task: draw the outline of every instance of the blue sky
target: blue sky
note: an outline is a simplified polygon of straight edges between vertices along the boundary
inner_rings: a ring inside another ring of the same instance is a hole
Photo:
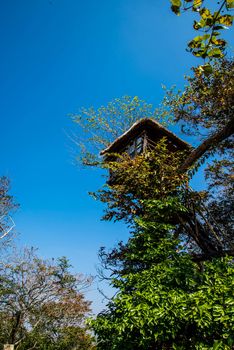
[[[36,246],[43,257],[68,256],[77,271],[95,275],[95,266],[98,262],[97,253],[100,246],[112,247],[119,240],[128,238],[127,230],[124,225],[100,222],[103,206],[89,197],[88,192],[99,188],[104,180],[99,171],[79,170],[73,163],[76,150],[67,135],[75,130],[68,114],[77,112],[80,107],[98,107],[117,97],[125,95],[138,96],[157,106],[161,101],[163,94],[161,85],[182,87],[184,83],[183,75],[189,73],[191,66],[199,62],[185,51],[186,43],[194,34],[191,26],[192,18],[188,15],[177,17],[170,12],[169,1],[145,0],[88,0],[84,1],[76,0],[9,0],[0,2],[1,61],[0,70],[1,119],[0,158],[0,175],[7,175],[11,180],[11,192],[20,204],[20,208],[15,216],[16,227],[20,235],[18,244]],[[95,289],[95,283],[89,296],[93,301],[95,312],[103,307],[102,298]]]

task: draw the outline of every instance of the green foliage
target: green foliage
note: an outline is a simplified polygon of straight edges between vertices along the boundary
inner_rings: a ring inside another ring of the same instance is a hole
[[[194,69],[194,75],[187,78],[188,83],[183,92],[174,93],[171,91],[168,92],[164,102],[166,106],[174,116],[174,122],[180,123],[182,132],[188,135],[193,135],[202,140],[216,134],[228,125],[230,130],[233,129],[233,123],[234,79],[234,60],[223,60],[214,64],[212,73],[208,75],[198,69]],[[233,135],[230,135],[221,142],[216,142],[216,138],[213,138],[209,148],[203,158],[199,159],[199,165],[211,155],[220,157],[215,161],[215,165],[210,165],[207,169],[207,177],[216,185],[226,178],[226,184],[230,183],[233,164]],[[220,177],[221,173],[218,169],[222,170],[225,175]],[[219,178],[218,183],[214,178]]]
[[[111,210],[118,209],[120,213],[128,213],[128,209],[139,203],[141,207],[139,212],[134,211],[130,221],[135,220],[135,224],[132,228],[131,237],[125,245],[121,243],[108,254],[103,247],[100,252],[100,257],[104,267],[111,271],[111,285],[119,290],[109,303],[107,309],[90,322],[97,337],[97,349],[103,350],[110,349],[137,349],[141,350],[158,349],[178,349],[183,350],[192,349],[222,349],[231,350],[234,343],[233,333],[234,321],[234,300],[233,296],[234,278],[234,266],[231,258],[221,258],[198,264],[193,261],[186,237],[183,233],[182,228],[176,222],[177,217],[187,212],[184,200],[185,189],[183,183],[187,181],[187,177],[180,177],[177,168],[185,155],[180,153],[172,153],[167,150],[165,140],[162,140],[153,152],[137,157],[132,160],[123,156],[120,162],[114,162],[108,165],[116,174],[114,183],[109,187],[109,196],[107,202]],[[130,201],[126,202],[130,194]]]
[[[46,261],[39,258],[36,254],[35,250],[33,249],[26,249],[21,253],[16,252],[0,265],[0,279],[1,283],[0,304],[0,347],[7,343],[16,345],[18,349],[22,350],[31,348],[40,350],[47,349],[65,349],[70,350],[79,348],[83,343],[83,349],[91,349],[92,339],[84,325],[85,317],[90,310],[90,302],[86,301],[82,290],[91,284],[91,279],[80,275],[70,273],[70,263],[64,256],[56,261]]]
[[[106,268],[110,268],[113,279],[112,284],[116,287],[118,287],[118,279],[127,274],[130,273],[140,272],[154,264],[155,264],[168,257],[168,249],[181,250],[183,245],[183,240],[175,239],[178,236],[175,233],[175,226],[173,223],[175,216],[186,212],[186,208],[181,203],[180,198],[173,196],[168,196],[161,199],[144,201],[144,212],[143,217],[135,219],[135,225],[131,236],[125,246],[121,241],[117,247],[110,252],[106,252],[104,248],[101,248],[99,256],[103,266]]]
[[[206,136],[217,131],[226,125],[233,117],[234,83],[234,60],[223,60],[213,65],[215,66],[211,74],[207,76],[198,69],[194,68],[194,75],[190,77],[187,77],[187,84],[183,92],[179,92],[176,94],[172,94],[170,90],[165,97],[165,105],[170,108],[171,112],[174,116],[175,122],[182,122],[184,123],[182,131],[190,135],[192,134],[198,136],[202,134],[204,138],[204,131],[209,131],[205,135]]]
[[[140,99],[136,96],[134,97],[128,96],[124,96],[121,98],[117,98],[110,102],[105,106],[95,109],[93,107],[89,108],[82,108],[78,114],[72,115],[73,121],[78,125],[80,130],[84,134],[84,139],[79,138],[74,140],[79,149],[79,153],[78,162],[86,166],[95,166],[99,165],[103,162],[100,158],[99,153],[124,132],[135,122],[141,119],[147,117],[159,120],[164,124],[168,118],[165,109],[155,108],[151,105]]]
[[[233,333],[234,304],[233,297],[233,279],[234,269],[228,260],[221,260],[205,263],[203,272],[199,271],[198,267],[186,257],[181,256],[175,261],[166,261],[152,267],[144,272],[128,275],[120,288],[120,291],[109,306],[109,311],[100,314],[93,323],[94,330],[98,335],[98,349],[178,349],[215,349],[218,342],[221,349],[231,349],[234,344]]]
[[[170,225],[165,226],[159,208],[163,208],[165,212],[178,211],[178,202],[168,198],[160,203],[151,203],[149,207],[153,218],[156,214],[155,223],[142,220],[138,223],[140,228],[129,243],[125,258],[128,263],[128,269],[122,270],[122,274],[112,280],[113,285],[120,290],[108,305],[108,310],[99,314],[96,319],[91,321],[92,326],[97,336],[98,344],[96,349],[148,349],[217,349],[231,349],[234,344],[234,340],[232,331],[234,326],[234,301],[233,296],[234,278],[234,266],[230,258],[217,259],[200,266],[193,262],[190,255],[182,250],[177,240],[172,237]],[[131,261],[135,261],[134,268],[131,267]],[[135,267],[138,260],[138,268]]]
[[[234,171],[234,165],[233,160],[231,157],[228,159],[217,159],[212,162],[207,168],[205,172],[206,178],[209,184],[209,209],[216,221],[219,225],[225,237],[225,245],[227,249],[234,247],[234,234],[233,236],[234,218],[232,214],[234,203],[234,193],[233,191],[234,179],[233,175]]]
[[[92,195],[108,205],[104,219],[124,220],[131,225],[131,236],[126,244],[121,242],[109,252],[101,247],[100,256],[104,268],[111,272],[111,285],[117,289],[117,293],[108,304],[107,309],[90,322],[97,337],[97,349],[137,349],[141,350],[166,349],[196,349],[201,350],[221,349],[232,350],[234,343],[233,334],[234,318],[233,277],[234,273],[233,260],[227,257],[211,259],[209,255],[204,256],[210,261],[195,263],[201,250],[191,240],[201,232],[204,241],[213,242],[211,236],[204,236],[206,232],[198,229],[210,227],[216,221],[200,211],[200,221],[190,222],[207,197],[212,210],[221,225],[213,233],[219,241],[226,241],[222,229],[226,227],[231,230],[231,221],[223,210],[228,202],[227,208],[231,208],[230,194],[229,157],[232,146],[230,133],[225,134],[221,141],[210,137],[227,128],[233,119],[233,61],[221,61],[212,67],[208,65],[194,70],[194,76],[187,79],[189,83],[184,92],[176,95],[169,91],[165,104],[164,117],[172,113],[176,121],[184,124],[184,133],[206,137],[206,142],[210,142],[208,150],[203,157],[196,158],[195,170],[208,157],[216,152],[220,154],[225,152],[227,159],[219,159],[207,169],[207,175],[212,180],[211,187],[221,187],[225,198],[216,197],[216,203],[212,203],[210,198],[205,192],[202,197],[196,193],[188,197],[187,185],[188,175],[180,173],[180,165],[189,155],[179,152],[169,152],[166,139],[161,140],[152,151],[147,152],[132,159],[126,154],[113,154],[109,161],[100,164],[112,172],[112,179],[103,189]],[[97,112],[91,120],[86,119],[89,131],[96,130],[98,124],[103,132],[103,124],[96,120]],[[191,5],[198,10],[202,1],[192,1]],[[104,138],[103,148],[108,145],[114,138]],[[191,222],[189,234],[183,227]],[[101,115],[108,126],[108,114]],[[181,7],[181,2],[173,1],[173,6]],[[208,19],[210,14],[204,11],[200,14]],[[91,154],[95,160],[95,154],[92,148]],[[95,143],[97,139],[88,139]],[[114,137],[119,135],[120,128]],[[192,210],[188,205],[192,202]]]
[[[30,333],[27,337],[17,348],[17,350],[27,350],[32,348],[38,350],[81,350],[79,349],[86,350],[93,350],[95,349],[93,337],[88,333],[88,329],[84,327],[68,327],[56,330],[53,338],[51,335],[44,332],[34,332]]]
[[[208,58],[210,60],[219,59],[224,57],[227,47],[227,43],[224,39],[220,38],[221,32],[229,27],[233,25],[233,17],[230,13],[234,7],[234,2],[231,0],[214,1],[215,4],[210,5],[212,9],[205,6],[205,0],[170,0],[172,10],[176,15],[180,15],[181,12],[192,11],[198,15],[199,15],[199,19],[194,21],[193,27],[196,31],[200,31],[204,34],[194,37],[188,44],[188,49],[194,56],[203,58],[204,59]],[[209,73],[212,69],[211,64],[200,66],[205,72]],[[212,11],[213,7],[215,7],[215,11]]]
[[[188,179],[187,175],[178,173],[178,169],[183,160],[186,156],[186,152],[176,151],[172,152],[168,150],[168,146],[166,138],[162,138],[157,144],[154,149],[138,156],[132,159],[126,154],[116,156],[119,160],[104,162],[103,167],[108,169],[114,176],[114,180],[112,184],[107,184],[100,190],[92,195],[108,205],[103,219],[108,220],[114,219],[119,220],[123,219],[129,223],[133,222],[135,218],[144,212],[144,200],[163,198],[170,193],[176,192]]]
[[[232,349],[234,342],[232,334],[234,318],[233,279],[234,272],[233,261],[228,258],[221,258],[198,264],[193,261],[191,251],[194,252],[194,247],[178,221],[178,215],[187,218],[191,214],[185,206],[186,186],[188,175],[183,175],[178,171],[187,154],[179,152],[169,152],[166,139],[162,139],[153,150],[132,159],[126,155],[113,154],[113,160],[102,165],[111,171],[114,180],[95,195],[108,205],[104,219],[126,220],[132,227],[131,236],[126,244],[121,243],[109,253],[103,247],[99,253],[103,266],[111,272],[111,285],[119,290],[109,303],[106,309],[90,322],[97,337],[97,349],[140,349],[192,349]],[[197,75],[191,82],[192,88],[187,90],[194,99],[187,102],[194,118],[191,122],[192,127],[196,126],[199,133],[201,125],[214,132],[225,126],[229,117],[229,100],[225,105],[227,109],[219,121],[217,111],[212,111],[205,93],[196,88],[202,86],[200,79],[206,79],[206,92],[210,94],[210,103],[215,102],[214,91],[220,81],[226,83],[223,73],[218,72],[211,82],[211,77]],[[202,106],[208,112],[198,121],[195,115]],[[173,108],[179,108],[181,101],[177,99]],[[192,202],[196,203],[195,195]],[[189,97],[185,95],[181,99]]]

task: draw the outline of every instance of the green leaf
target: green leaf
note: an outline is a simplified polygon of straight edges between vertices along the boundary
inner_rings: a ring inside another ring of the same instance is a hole
[[[192,52],[193,55],[197,57],[202,57],[203,58],[205,54],[205,52],[202,48],[202,50],[197,50]]]
[[[217,39],[216,37],[212,37],[211,42],[213,44],[217,46],[225,47],[226,45],[226,41],[222,39]]]
[[[198,42],[206,40],[210,38],[210,34],[205,34],[202,36],[196,36],[193,40],[193,41]]]
[[[215,340],[214,342],[213,349],[214,350],[216,350],[221,349],[222,345],[222,341]]]
[[[202,6],[203,0],[194,0],[193,3],[193,11],[196,11]]]
[[[198,30],[202,28],[202,26],[200,22],[194,21],[193,28],[196,30]]]
[[[209,64],[205,64],[207,65],[200,66],[201,71],[207,76],[208,76],[212,73],[213,69],[211,65]]]
[[[207,21],[206,21],[203,19],[202,18],[199,22],[195,21],[194,20],[193,28],[196,30],[198,30],[205,27],[207,25]]]
[[[226,5],[228,9],[230,9],[234,8],[234,1],[232,0],[226,0]]]
[[[227,15],[220,16],[218,19],[218,23],[222,24],[226,26],[231,26],[233,23],[233,16],[226,14]]]
[[[199,13],[203,19],[212,18],[213,18],[213,17],[210,11],[208,11],[210,10],[206,8],[202,8],[199,12]]]
[[[219,58],[223,57],[223,53],[219,48],[215,48],[209,51],[208,52],[208,56],[210,57]]]
[[[181,0],[170,0],[172,5],[172,6],[176,6],[180,8],[182,4]]]
[[[182,6],[181,0],[170,0],[171,2],[171,9],[176,15],[180,15],[180,10],[181,4]]]

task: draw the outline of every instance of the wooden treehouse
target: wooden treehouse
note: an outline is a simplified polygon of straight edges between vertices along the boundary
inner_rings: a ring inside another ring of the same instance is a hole
[[[178,150],[182,151],[184,150],[191,151],[192,149],[191,145],[184,141],[168,130],[156,121],[148,118],[144,118],[136,122],[125,132],[115,140],[105,149],[100,153],[106,161],[114,159],[113,154],[122,154],[127,153],[132,158],[149,150],[152,150],[161,139],[165,137],[167,145],[169,151],[174,152]],[[214,219],[210,220],[210,214],[207,208],[202,204],[192,200],[191,190],[186,189],[187,195],[184,203],[187,208],[187,212],[183,216],[177,217],[176,222],[186,233],[190,237],[196,242],[202,253],[206,256],[219,256],[223,251],[222,243],[220,241],[218,237],[220,232],[218,225],[215,223]],[[109,175],[109,185],[113,185],[115,182],[115,174],[111,173]]]
[[[118,154],[128,153],[131,158],[133,158],[137,155],[142,153],[149,149],[153,149],[160,139],[166,137],[168,145],[168,149],[172,151],[190,149],[191,147],[188,143],[184,141],[168,130],[156,121],[148,118],[144,118],[136,122],[124,133],[113,142],[105,149],[100,154],[106,158],[113,153],[120,153]]]

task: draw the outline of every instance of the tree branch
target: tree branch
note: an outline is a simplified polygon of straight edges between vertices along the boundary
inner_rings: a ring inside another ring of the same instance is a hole
[[[218,258],[226,256],[234,256],[234,250],[232,249],[230,250],[222,251],[218,252],[214,252],[206,254],[197,254],[192,255],[192,260],[196,262],[201,262],[209,260],[212,260],[214,258]]]
[[[207,151],[212,148],[217,144],[223,141],[234,133],[234,118],[232,118],[226,125],[224,128],[209,137],[203,142],[195,149],[191,152],[179,169],[180,172],[185,172],[190,167]]]

